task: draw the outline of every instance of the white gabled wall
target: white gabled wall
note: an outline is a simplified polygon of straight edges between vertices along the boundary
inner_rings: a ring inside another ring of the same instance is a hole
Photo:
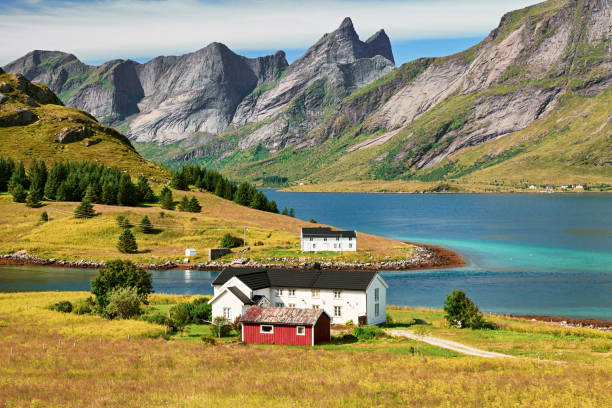
[[[224,291],[214,299],[214,302],[212,302],[212,315],[213,319],[216,317],[224,317],[223,309],[227,307],[231,308],[230,309],[229,319],[232,323],[236,317],[241,316],[245,310],[244,306],[240,300],[234,295],[228,291]]]
[[[386,298],[387,286],[383,279],[377,274],[366,290],[367,300],[367,324],[380,324],[386,322]],[[376,302],[375,295],[376,288],[379,290],[379,298]],[[379,312],[377,317],[375,311],[377,303],[379,306]]]

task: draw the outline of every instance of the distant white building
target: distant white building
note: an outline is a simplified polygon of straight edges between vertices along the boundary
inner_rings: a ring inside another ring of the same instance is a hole
[[[333,324],[344,324],[351,320],[355,324],[380,324],[386,322],[386,292],[388,285],[377,271],[359,271],[276,269],[237,267],[223,269],[213,282],[214,296],[209,302],[212,306],[212,316],[225,318],[232,321],[245,314],[250,307],[278,307],[304,309],[323,309],[331,318]]]
[[[529,189],[533,190],[537,189],[537,186],[533,184],[529,186]]]
[[[195,256],[196,254],[196,249],[192,248],[187,248],[185,251],[185,256],[188,257]]]
[[[317,227],[319,228],[301,228],[301,250],[305,252],[332,251],[357,251],[357,240],[355,231],[347,231],[333,230],[330,228]]]

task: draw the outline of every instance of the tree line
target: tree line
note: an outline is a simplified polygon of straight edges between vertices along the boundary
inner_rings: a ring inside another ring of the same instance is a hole
[[[188,191],[190,186],[192,185],[201,190],[205,190],[225,199],[232,200],[238,204],[260,210],[275,213],[279,213],[276,202],[268,199],[263,193],[247,182],[243,182],[237,186],[222,175],[217,171],[194,165],[185,165],[180,170],[173,172],[171,186],[178,190]]]
[[[114,205],[131,206],[143,203],[155,202],[156,198],[147,178],[141,174],[136,184],[132,182],[131,177],[117,168],[89,162],[76,162],[68,161],[54,163],[49,170],[43,161],[34,160],[27,174],[22,162],[16,163],[10,158],[6,159],[0,156],[0,192],[8,191],[16,202],[26,202],[26,204],[34,204],[44,199],[58,201],[79,201],[84,200],[94,203]]]

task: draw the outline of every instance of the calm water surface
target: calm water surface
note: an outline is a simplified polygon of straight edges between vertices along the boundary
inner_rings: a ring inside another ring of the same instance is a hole
[[[467,266],[457,269],[410,272],[385,272],[384,276],[389,284],[389,303],[414,306],[441,307],[445,294],[456,288],[465,289],[484,311],[603,318],[612,319],[612,195],[449,195],[285,193],[266,191],[268,197],[277,201],[279,207],[293,207],[301,219],[315,218],[319,222],[399,239],[436,244],[457,250],[469,261]],[[87,290],[96,271],[54,268],[24,267],[0,267],[0,291],[47,290]],[[212,291],[210,284],[216,272],[176,271],[153,271],[155,292],[164,293],[208,294]]]

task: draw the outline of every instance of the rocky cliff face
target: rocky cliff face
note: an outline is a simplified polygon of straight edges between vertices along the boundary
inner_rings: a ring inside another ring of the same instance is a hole
[[[375,85],[356,90],[336,105],[291,103],[279,111],[276,106],[294,86],[301,86],[299,65],[307,60],[323,61],[332,54],[342,62],[328,73],[331,82],[344,80],[360,70],[350,69],[351,74],[335,75],[344,67],[376,62],[381,53],[371,59],[352,59],[346,55],[364,56],[384,43],[384,33],[379,33],[365,43],[355,42],[349,22],[314,45],[301,60],[294,63],[283,78],[287,85],[266,91],[251,106],[257,106],[258,118],[239,105],[237,117],[264,120],[260,126],[239,137],[237,147],[228,142],[232,135],[224,139],[226,143],[210,144],[186,157],[179,157],[218,167],[254,179],[262,172],[289,176],[293,179],[308,178],[317,182],[350,178],[417,178],[434,180],[469,171],[456,168],[458,153],[515,134],[554,115],[560,123],[564,122],[568,103],[598,96],[598,110],[608,97],[612,78],[612,2],[608,0],[551,0],[505,15],[496,29],[481,43],[459,54],[442,58],[425,58],[408,63],[381,78]],[[482,157],[473,157],[468,167],[475,171],[516,156],[533,147],[528,143],[519,147],[514,142],[502,149],[497,147]],[[606,122],[598,124],[591,139],[604,146],[603,155],[578,149],[573,154],[584,158],[583,163],[601,166],[612,153],[606,128]],[[293,108],[301,108],[303,129],[292,131],[290,118],[283,122]],[[263,145],[271,154],[246,155],[235,154],[257,144]],[[567,128],[539,130],[536,145],[547,135],[563,134]],[[333,37],[331,44],[345,44],[341,52],[326,42]]]
[[[239,56],[220,43],[213,43],[196,52],[180,56],[158,57],[144,64],[122,60],[110,61],[98,67],[89,66],[80,62],[73,55],[52,51],[34,51],[4,67],[7,72],[20,72],[33,81],[44,83],[60,95],[67,104],[91,112],[104,123],[122,127],[131,139],[138,141],[154,141],[161,144],[187,138],[195,133],[218,134],[229,128],[269,119],[287,107],[294,98],[311,88],[324,89],[325,95],[310,95],[299,115],[316,116],[323,104],[337,103],[352,91],[391,71],[394,67],[390,41],[382,29],[365,42],[360,41],[348,17],[336,31],[326,35],[301,58],[289,67],[282,51],[270,56],[252,59]],[[287,128],[282,137],[288,140],[288,134],[302,136],[320,121],[315,120],[297,132],[291,132],[286,121],[274,119],[273,129]],[[252,140],[269,137],[269,132],[261,136],[255,136]],[[242,144],[248,148],[252,144],[247,141]]]

